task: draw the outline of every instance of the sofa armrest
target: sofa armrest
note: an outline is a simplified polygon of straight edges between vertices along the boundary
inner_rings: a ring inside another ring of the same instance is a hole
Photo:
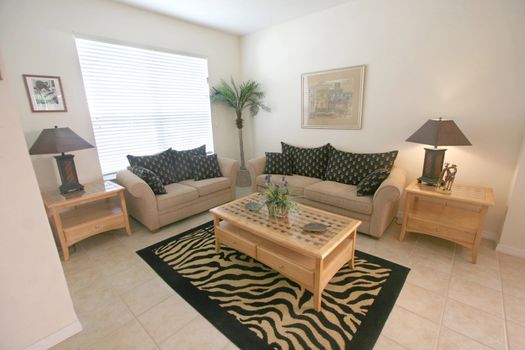
[[[252,192],[256,192],[257,187],[256,184],[256,180],[257,176],[263,174],[266,162],[266,156],[255,158],[247,161],[248,166],[248,170],[250,174],[252,187]]]
[[[132,172],[128,170],[122,170],[117,173],[116,182],[122,186],[125,187],[129,194],[134,197],[141,198],[150,198],[155,203],[155,194],[146,182]]]
[[[222,174],[224,175],[222,176],[229,178],[230,182],[230,186],[235,190],[236,179],[238,172],[240,168],[239,161],[233,159],[222,157],[218,157],[219,166]]]
[[[155,232],[160,228],[160,222],[156,197],[154,193],[148,185],[144,181],[129,170],[122,170],[117,173],[117,177],[115,181],[125,188],[125,194],[128,211],[129,214],[147,227],[150,231]]]
[[[401,196],[404,190],[406,182],[406,174],[404,170],[394,166],[389,176],[378,188],[373,197],[373,210],[370,222],[370,234],[377,237],[380,237],[389,225],[396,214]]]

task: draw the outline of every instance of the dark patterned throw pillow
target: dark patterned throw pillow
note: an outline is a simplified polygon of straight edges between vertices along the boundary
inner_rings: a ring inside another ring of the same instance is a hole
[[[390,172],[389,170],[382,168],[381,169],[377,169],[372,172],[362,179],[357,186],[357,196],[364,196],[373,195],[377,190],[383,181],[389,176]]]
[[[292,175],[291,161],[288,155],[284,153],[272,152],[265,152],[266,158],[264,173],[267,174]]]
[[[315,148],[305,148],[289,145],[281,141],[282,149],[282,153],[288,156],[292,161],[292,173],[299,175],[324,179],[328,161],[330,149],[333,147],[329,144]]]
[[[352,185],[356,185],[369,174],[375,170],[383,168],[389,171],[392,169],[395,160],[397,156],[398,151],[394,151],[382,153],[377,153],[363,154],[340,151],[333,148],[330,151],[330,157],[325,177],[326,180],[339,182]]]
[[[387,152],[381,153],[359,154],[354,154],[353,160],[351,164],[352,170],[352,177],[349,182],[353,185],[357,185],[360,181],[373,171],[382,168],[391,171],[398,153],[397,149],[396,151]]]
[[[332,147],[330,150],[329,159],[325,175],[325,180],[329,181],[333,181],[346,184],[350,184],[349,180],[352,176],[351,175],[352,170],[351,165],[354,159],[354,153],[341,151],[336,149]]]
[[[193,156],[206,156],[206,145],[201,146],[193,149],[179,151],[171,150],[171,154],[174,164],[175,177],[177,178],[177,182],[194,178],[193,174],[192,161]]]
[[[172,149],[167,150],[157,154],[144,156],[136,156],[128,155],[127,157],[129,162],[132,167],[137,166],[145,168],[153,172],[161,179],[163,184],[165,185],[176,182],[178,181],[174,174],[173,161],[171,155]]]
[[[193,179],[196,181],[210,178],[221,177],[222,173],[219,166],[218,159],[216,153],[208,156],[193,156],[192,159],[193,175]]]
[[[167,193],[161,179],[152,171],[146,168],[138,166],[132,166],[128,169],[140,178],[148,184],[148,185],[156,195],[161,194],[165,194]]]

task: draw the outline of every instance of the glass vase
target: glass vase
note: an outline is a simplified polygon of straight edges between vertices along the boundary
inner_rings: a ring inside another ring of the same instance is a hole
[[[267,209],[268,209],[268,213],[270,218],[282,218],[287,217],[288,213],[288,207],[271,203],[266,203]]]

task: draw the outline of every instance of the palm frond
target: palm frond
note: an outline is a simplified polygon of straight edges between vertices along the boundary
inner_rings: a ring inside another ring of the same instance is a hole
[[[237,110],[238,104],[238,99],[234,89],[230,86],[223,80],[221,80],[221,83],[215,87],[212,87],[210,97],[210,101],[213,103],[221,103],[229,106]]]
[[[223,79],[220,84],[211,88],[210,99],[211,103],[222,103],[234,108],[239,116],[243,110],[248,109],[251,115],[253,116],[257,115],[260,109],[270,112],[270,108],[265,105],[262,100],[266,94],[260,90],[260,86],[257,82],[250,80],[243,82],[238,87],[232,77],[231,77],[231,84],[226,83]]]

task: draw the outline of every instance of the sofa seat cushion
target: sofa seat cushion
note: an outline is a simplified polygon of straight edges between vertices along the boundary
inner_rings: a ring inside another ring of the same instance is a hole
[[[271,175],[270,181],[274,184],[283,185],[282,177],[284,176],[288,182],[288,186],[291,196],[303,196],[305,187],[322,181],[321,179],[317,178],[308,177],[297,175],[290,176],[282,175]],[[266,188],[265,180],[266,174],[262,174],[256,177],[256,185]]]
[[[372,214],[372,197],[368,196],[364,197],[357,197],[357,186],[343,184],[331,181],[323,181],[305,187],[304,192],[304,197],[308,199],[320,202],[344,209],[368,215]]]
[[[191,187],[197,190],[199,196],[205,196],[212,193],[222,190],[230,188],[230,182],[229,178],[225,177],[217,177],[197,181],[191,180],[186,180],[179,183]]]
[[[156,196],[158,209],[160,211],[158,212],[169,211],[172,207],[183,204],[187,202],[198,198],[199,196],[198,190],[194,187],[179,183],[171,183],[173,184],[166,185],[165,188],[167,192],[166,194]]]

